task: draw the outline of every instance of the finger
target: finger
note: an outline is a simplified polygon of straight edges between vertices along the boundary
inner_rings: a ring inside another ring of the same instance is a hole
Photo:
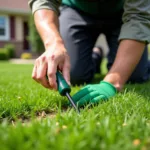
[[[63,63],[61,63],[60,65],[59,63],[58,70],[60,70],[62,73],[63,67]]]
[[[36,81],[38,82],[37,77],[37,69],[36,64],[33,68],[32,74],[32,78]]]
[[[38,74],[38,78],[41,84],[42,85],[46,88],[50,88],[50,86],[46,76],[47,70],[47,65],[48,64],[44,63],[40,65],[39,68]]]
[[[70,80],[70,63],[69,56],[66,56],[62,70],[62,73],[64,78],[69,85],[71,85]]]
[[[96,97],[100,94],[96,91],[94,91],[89,93],[83,97],[77,102],[77,106],[79,107],[87,105],[90,101],[92,99],[95,97]]]
[[[100,95],[94,98],[90,101],[91,104],[95,104],[98,103],[103,100],[107,100],[106,96],[104,95]]]
[[[42,78],[46,72],[46,66],[47,68],[46,64],[47,63],[42,61],[42,60],[40,60],[37,66],[37,78],[40,82]],[[45,69],[45,70],[44,71],[44,69]]]
[[[41,79],[41,83],[40,81],[41,85],[42,85],[46,88],[47,88],[51,89],[48,81],[46,77],[44,77]]]
[[[49,83],[51,88],[55,89],[56,91],[57,89],[56,77],[57,67],[56,63],[52,62],[49,62],[48,65],[48,69],[47,74]]]
[[[93,91],[88,88],[85,88],[81,90],[74,95],[73,94],[73,98],[72,96],[73,100],[75,103],[79,101],[81,98],[85,96],[91,92]]]

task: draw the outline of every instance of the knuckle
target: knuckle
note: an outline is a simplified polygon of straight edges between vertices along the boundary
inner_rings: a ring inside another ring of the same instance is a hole
[[[51,81],[49,84],[49,85],[52,89],[54,87],[54,83]]]
[[[46,56],[44,55],[42,56],[41,57],[41,61],[45,61],[46,60]]]
[[[36,64],[39,62],[39,58],[38,57],[35,61],[35,65]]]
[[[34,79],[36,79],[36,75],[32,75],[32,79],[36,80]]]
[[[55,75],[54,74],[53,72],[48,72],[48,77],[51,78]]]
[[[56,60],[56,55],[53,54],[49,56],[49,60],[54,61]]]
[[[52,82],[51,81],[50,85],[53,89],[54,86],[54,83]]]
[[[41,74],[39,77],[38,75],[36,79],[38,80],[41,80],[42,78]]]

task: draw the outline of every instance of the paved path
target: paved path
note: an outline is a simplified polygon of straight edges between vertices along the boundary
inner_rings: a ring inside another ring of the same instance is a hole
[[[105,38],[105,35],[103,34],[101,34],[97,40],[95,45],[99,45],[103,47],[104,49],[103,48],[104,52],[104,56],[106,56],[108,54],[109,50],[107,42]],[[34,64],[35,60],[36,59],[25,60],[27,59],[11,59],[10,61],[11,63],[20,64]],[[149,61],[150,59],[150,43],[149,45]]]
[[[36,59],[27,59],[29,60],[25,59],[10,59],[9,62],[15,64],[34,64],[35,60]]]

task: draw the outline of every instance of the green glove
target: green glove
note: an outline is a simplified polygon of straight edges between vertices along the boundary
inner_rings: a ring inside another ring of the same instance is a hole
[[[88,85],[83,88],[72,97],[74,102],[76,103],[78,107],[85,106],[87,104],[96,104],[102,100],[107,100],[111,97],[115,95],[117,92],[116,88],[110,83],[105,81],[101,81],[99,84],[95,84],[91,85],[93,84]]]

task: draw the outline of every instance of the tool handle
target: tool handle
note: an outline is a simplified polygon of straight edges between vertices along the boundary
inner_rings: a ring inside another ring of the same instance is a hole
[[[63,77],[62,73],[59,71],[57,71],[56,76],[57,80],[58,90],[60,94],[60,95],[65,96],[66,96],[66,93],[70,93],[71,92],[71,88],[70,87],[66,81]]]

